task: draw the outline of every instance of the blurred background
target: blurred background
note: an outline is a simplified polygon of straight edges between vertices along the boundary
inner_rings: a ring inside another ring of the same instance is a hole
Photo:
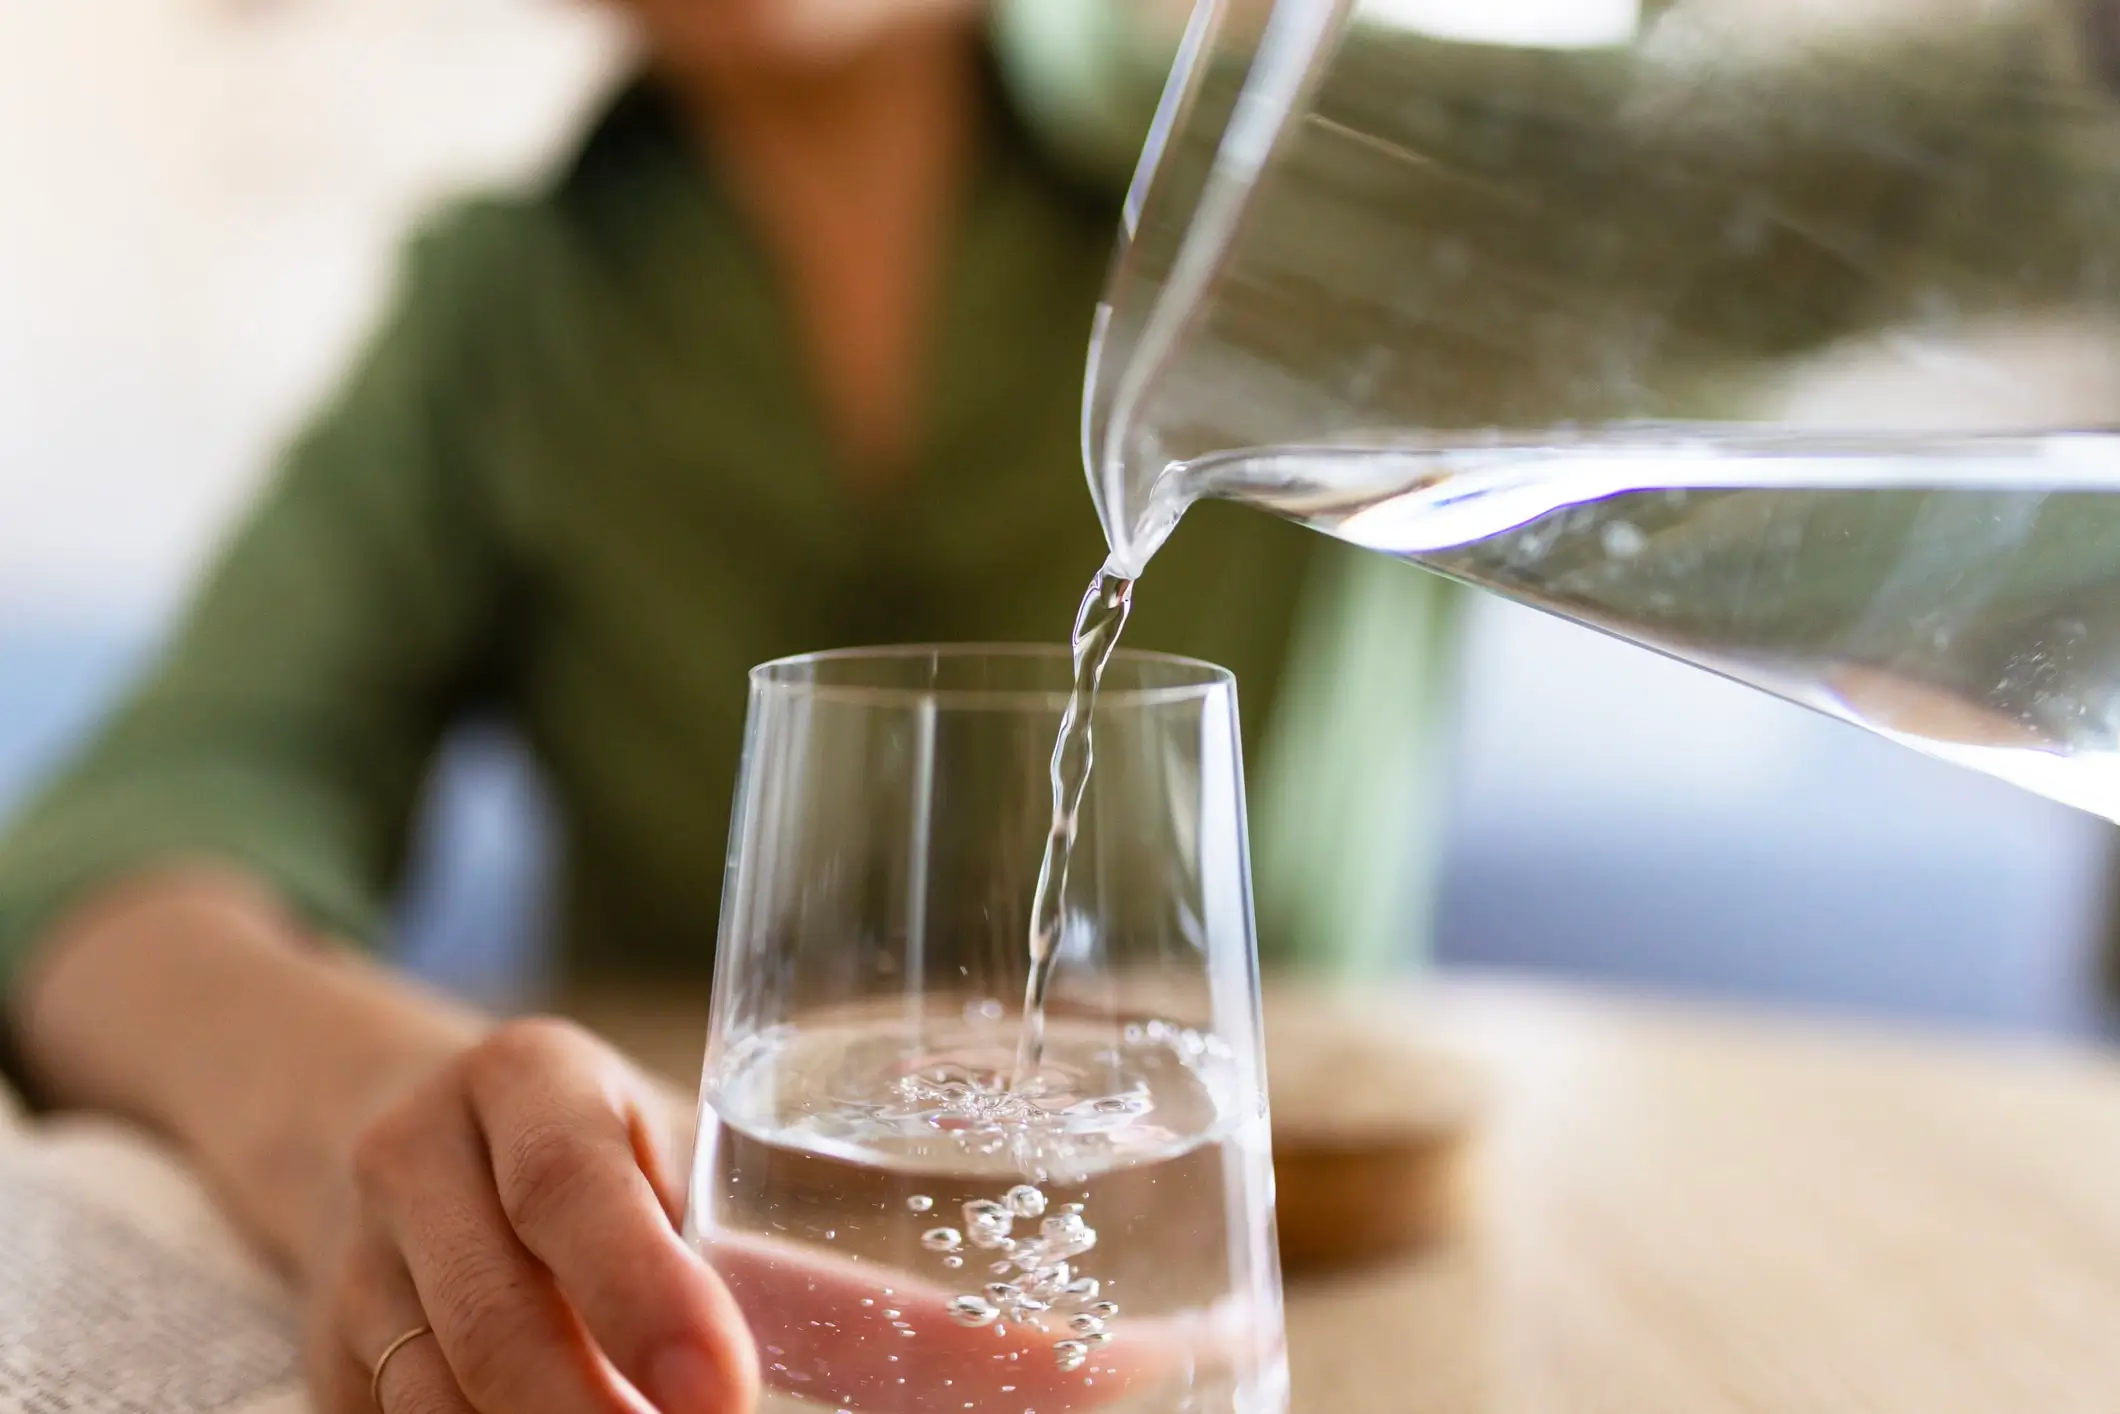
[[[451,191],[534,175],[623,62],[623,39],[595,9],[566,0],[0,0],[0,811],[10,806],[140,662],[188,579],[292,425],[329,383],[372,314],[406,225]],[[2092,1032],[2106,1025],[2099,983],[2115,854],[2109,826],[1581,630],[1491,601],[1475,609],[1462,666],[1436,954],[1445,964],[1511,967],[1695,993],[1980,1028]],[[438,771],[402,931],[414,960],[441,979],[504,999],[536,937],[537,882],[545,855],[535,777],[502,732],[466,730]]]

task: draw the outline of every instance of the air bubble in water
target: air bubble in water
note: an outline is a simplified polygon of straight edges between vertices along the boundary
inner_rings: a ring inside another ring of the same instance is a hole
[[[1092,1335],[1102,1331],[1104,1322],[1092,1314],[1079,1314],[1069,1319],[1068,1326],[1071,1331],[1080,1336]]]
[[[1117,1303],[1109,1301],[1099,1301],[1087,1307],[1087,1314],[1101,1320],[1108,1320],[1117,1315],[1120,1309]]]
[[[1058,1212],[1063,1215],[1075,1214],[1080,1215],[1084,1210],[1084,1205],[1078,1202],[1062,1205]]]
[[[990,1324],[997,1319],[999,1313],[995,1306],[980,1297],[971,1295],[961,1295],[951,1299],[946,1308],[952,1320],[962,1326],[971,1327],[982,1327]]]
[[[1041,1299],[1050,1301],[1060,1299],[1064,1296],[1072,1275],[1069,1263],[1063,1260],[1044,1267],[1036,1267],[1028,1273],[1032,1293]]]
[[[921,1238],[922,1245],[930,1251],[943,1252],[955,1251],[962,1245],[963,1239],[957,1230],[949,1227],[938,1227],[925,1232]]]
[[[1067,1284],[1067,1294],[1077,1299],[1086,1301],[1093,1300],[1099,1296],[1101,1288],[1099,1280],[1093,1277],[1080,1277]]]
[[[925,1213],[933,1207],[933,1198],[926,1195],[913,1195],[907,1199],[906,1205],[909,1210],[915,1213]]]
[[[1059,1368],[1065,1374],[1076,1370],[1086,1363],[1089,1353],[1089,1347],[1080,1340],[1063,1340],[1056,1343],[1053,1348]]]
[[[997,1305],[1010,1305],[1023,1294],[1018,1288],[1009,1283],[991,1283],[985,1289],[986,1299]]]
[[[1094,1230],[1090,1229],[1079,1214],[1063,1214],[1045,1219],[1041,1226],[1041,1236],[1054,1257],[1072,1256],[1089,1250],[1095,1245],[1097,1236]]]
[[[1012,1226],[1013,1214],[1000,1203],[989,1200],[975,1200],[965,1204],[963,1211],[970,1242],[983,1248],[999,1248],[1008,1237]]]
[[[1026,1184],[1020,1184],[1008,1190],[1004,1197],[1004,1204],[1015,1217],[1036,1218],[1044,1213],[1046,1206],[1046,1196],[1036,1187]]]
[[[963,1257],[954,1254],[943,1257],[943,1267],[951,1269],[957,1269],[963,1266]]]

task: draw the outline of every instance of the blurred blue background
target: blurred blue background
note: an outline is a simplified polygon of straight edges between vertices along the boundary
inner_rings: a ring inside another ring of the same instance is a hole
[[[0,810],[20,795],[142,662],[189,576],[301,410],[328,384],[388,277],[390,252],[413,216],[449,189],[534,172],[620,55],[619,41],[591,8],[545,0],[395,0],[70,6],[0,0],[0,356]],[[2110,827],[1613,642],[1494,602],[1475,609],[1463,665],[1434,956],[1449,964],[1511,967],[1790,1005],[2015,1030],[2093,1032],[2104,1020],[2096,986],[2113,856]],[[437,775],[404,919],[405,948],[429,974],[505,1002],[538,949],[537,897],[550,849],[534,777],[505,732],[479,725],[459,735]]]

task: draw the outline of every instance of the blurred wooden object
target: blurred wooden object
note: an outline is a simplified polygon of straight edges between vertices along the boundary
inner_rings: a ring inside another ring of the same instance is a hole
[[[1474,1071],[1465,1061],[1424,1041],[1418,1029],[1362,1003],[1356,993],[1286,987],[1268,989],[1265,1012],[1280,1250],[1290,1276],[1388,1260],[1444,1238],[1459,1224],[1471,1194],[1470,1175],[1480,1091]]]
[[[1885,1034],[1522,986],[1464,985],[1368,993],[1339,1023],[1364,1055],[1381,1032],[1424,1054],[1467,1058],[1474,1067],[1472,1202],[1398,1258],[1305,1277],[1292,1262],[1287,1315],[1296,1414],[2110,1414],[2120,1396],[2120,1059],[2084,1047]],[[637,1029],[687,1083],[695,1073],[704,1017],[650,1019]],[[1276,1123],[1285,1136],[1311,1079],[1284,1079],[1293,1046],[1276,1061]],[[1282,1193],[1283,1233],[1306,1212],[1332,1200]],[[1309,1139],[1287,1137],[1283,1161],[1311,1149]],[[1334,1068],[1325,1046],[1301,1064]],[[1284,1037],[1296,1022],[1275,998]]]

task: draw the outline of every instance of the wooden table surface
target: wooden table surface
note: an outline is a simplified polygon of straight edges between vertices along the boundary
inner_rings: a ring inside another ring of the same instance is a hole
[[[1297,1414],[2120,1414],[2120,1059],[2056,1046],[1902,1035],[1549,989],[1456,983],[1367,1000],[1386,1022],[1473,1058],[1489,1083],[1469,1219],[1456,1239],[1395,1265],[1290,1284],[1287,1308]],[[631,1039],[651,1063],[661,1043],[680,1074],[698,1053],[696,1018],[657,1029],[634,1015]],[[616,1033],[630,1029],[594,1009],[588,1019]],[[1298,1097],[1276,1094],[1277,1115]]]
[[[1392,1268],[1291,1287],[1288,1308],[1296,1414],[1544,1414],[2112,1414],[2120,1409],[2120,1060],[2049,1046],[1884,1035],[1533,989],[1462,985],[1376,1004],[1430,1038],[1475,1056],[1494,1085],[1477,1172],[1477,1212],[1460,1240]]]

